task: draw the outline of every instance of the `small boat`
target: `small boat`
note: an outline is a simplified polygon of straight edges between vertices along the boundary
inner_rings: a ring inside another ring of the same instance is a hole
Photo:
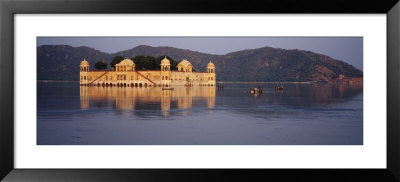
[[[274,89],[277,90],[283,90],[283,85],[279,86],[274,86]]]
[[[172,87],[163,87],[162,90],[174,90],[174,88]]]
[[[250,88],[250,93],[254,94],[257,93],[262,93],[262,89],[256,88]]]
[[[221,83],[220,81],[218,85],[217,85],[219,89],[225,88],[224,87],[222,80]]]

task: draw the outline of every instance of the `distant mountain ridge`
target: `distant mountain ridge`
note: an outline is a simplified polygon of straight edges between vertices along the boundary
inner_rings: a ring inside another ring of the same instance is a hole
[[[159,56],[167,55],[177,61],[184,59],[189,60],[198,71],[204,71],[208,62],[212,61],[216,67],[217,81],[269,81],[273,82],[288,81],[294,82],[307,81],[328,81],[338,77],[341,73],[347,77],[362,77],[364,73],[351,65],[339,60],[334,59],[324,55],[302,50],[287,50],[278,48],[266,47],[255,49],[250,49],[233,52],[223,55],[215,55],[171,47],[154,47],[142,45],[126,50],[111,54],[105,53],[85,46],[79,47],[74,47],[66,45],[45,45],[37,47],[37,76],[38,80],[78,80],[79,76],[79,64],[84,57],[90,64],[92,70],[94,65],[98,61],[103,61],[110,63],[113,57],[119,56],[130,58],[141,55],[158,57]]]

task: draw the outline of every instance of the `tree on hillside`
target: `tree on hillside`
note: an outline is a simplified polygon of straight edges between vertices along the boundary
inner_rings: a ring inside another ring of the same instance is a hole
[[[134,61],[136,65],[135,69],[138,70],[159,70],[160,68],[160,63],[157,64],[156,59],[154,57],[150,56],[137,56],[131,59],[135,60]]]
[[[107,69],[107,66],[108,64],[104,62],[100,61],[98,61],[94,66],[95,69],[102,70]]]
[[[156,58],[155,58],[151,56],[137,56],[131,59],[134,60],[136,66],[135,69],[138,70],[160,70],[161,68],[160,63],[161,65],[161,61],[166,57],[164,56],[160,56]],[[167,56],[167,60],[168,58],[170,61],[171,66],[171,70],[177,70],[177,65],[178,63],[171,58]]]
[[[116,64],[120,63],[121,61],[125,59],[125,58],[121,56],[117,56],[113,58],[110,64],[111,67],[114,68]]]

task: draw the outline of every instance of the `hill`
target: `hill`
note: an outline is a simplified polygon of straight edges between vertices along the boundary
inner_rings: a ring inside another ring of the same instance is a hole
[[[302,50],[290,50],[268,47],[244,50],[230,53],[223,55],[216,55],[181,49],[170,47],[164,47],[138,46],[134,48],[112,54],[105,53],[88,47],[73,47],[65,45],[45,45],[37,47],[37,66],[38,80],[78,80],[80,61],[84,58],[89,61],[92,70],[94,64],[98,61],[103,61],[110,63],[113,57],[120,56],[131,58],[139,55],[156,57],[166,55],[178,61],[184,59],[189,60],[198,71],[205,71],[206,64],[211,60],[216,66],[217,81],[328,81],[338,77],[339,73],[349,77],[362,77],[363,73],[351,65],[339,60],[334,59],[324,55]]]

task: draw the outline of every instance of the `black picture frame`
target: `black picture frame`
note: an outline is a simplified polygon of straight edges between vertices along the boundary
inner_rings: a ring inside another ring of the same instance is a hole
[[[250,0],[246,1],[234,0],[195,0],[191,1],[179,0],[163,1],[159,0],[33,0],[0,0],[0,89],[0,179],[7,181],[228,181],[228,179],[246,181],[400,181],[400,155],[399,144],[400,140],[399,109],[400,100],[399,96],[400,60],[400,3],[396,0],[381,1],[377,0],[306,0],[302,1],[284,0]],[[14,169],[14,51],[14,14],[41,13],[151,13],[282,13],[380,13],[387,15],[387,169],[381,169]]]

